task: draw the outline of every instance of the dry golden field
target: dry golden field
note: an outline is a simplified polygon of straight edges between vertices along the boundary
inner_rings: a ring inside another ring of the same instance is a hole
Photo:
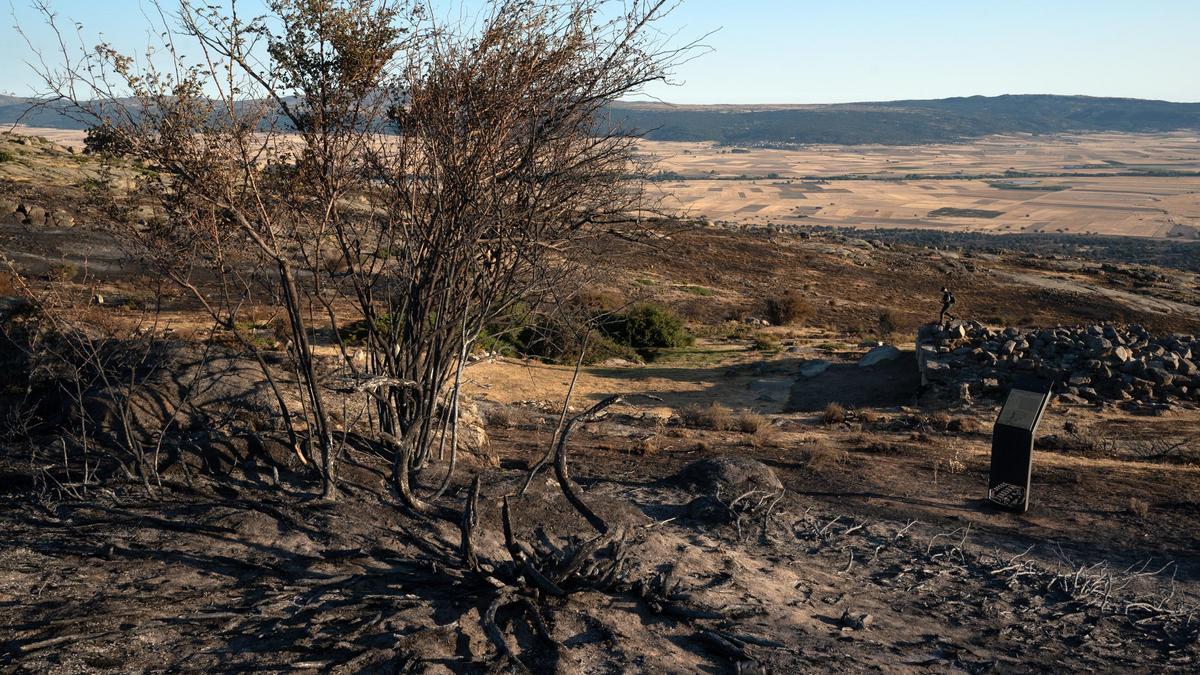
[[[882,228],[926,228],[1002,232],[1061,232],[1200,239],[1200,176],[1132,176],[1137,172],[1195,172],[1200,169],[1200,138],[1193,134],[1107,134],[1053,137],[997,136],[962,144],[918,146],[815,146],[799,149],[725,148],[709,143],[646,142],[642,147],[661,169],[682,175],[686,179],[661,183],[666,205],[691,218],[755,226],[789,224]]]
[[[730,148],[710,143],[644,141],[641,148],[660,170],[679,174],[687,179],[657,183],[665,208],[688,218],[749,226],[802,225],[868,228],[919,228],[1008,233],[1049,232],[1200,239],[1200,176],[1130,176],[1136,172],[1200,172],[1200,136],[1187,132],[1156,134],[1105,133],[1051,136],[1013,135],[985,137],[968,143],[913,146],[809,146],[794,149]],[[19,133],[42,136],[64,145],[82,149],[83,131],[21,127]],[[1020,177],[1003,177],[1009,171],[1020,173]]]

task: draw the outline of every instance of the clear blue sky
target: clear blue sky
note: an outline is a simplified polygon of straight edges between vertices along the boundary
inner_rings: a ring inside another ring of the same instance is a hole
[[[662,30],[694,38],[716,30],[706,41],[713,51],[682,67],[676,75],[682,86],[651,88],[651,96],[678,103],[818,103],[1012,93],[1078,94],[1200,101],[1200,0],[822,0],[684,0],[680,8],[662,24]],[[119,46],[135,50],[147,41],[143,4],[136,0],[50,0],[62,17],[82,22],[86,35],[102,35]],[[0,92],[28,94],[33,80],[25,64],[25,43],[13,32],[11,13],[0,30]],[[17,19],[27,26],[33,22],[28,0],[0,0],[0,8],[10,3]],[[434,0],[436,6],[445,7],[458,0]],[[44,33],[35,31],[36,40],[47,39]],[[484,0],[466,0],[468,8]]]

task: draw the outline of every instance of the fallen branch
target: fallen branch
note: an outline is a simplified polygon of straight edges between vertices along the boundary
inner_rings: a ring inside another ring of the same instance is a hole
[[[599,533],[604,534],[610,530],[608,524],[593,511],[582,499],[578,494],[575,486],[569,475],[567,464],[567,445],[570,434],[578,423],[592,419],[609,407],[619,402],[624,398],[624,394],[614,394],[602,400],[583,413],[572,418],[565,424],[559,437],[555,452],[555,469],[558,480],[566,498],[572,505]]]

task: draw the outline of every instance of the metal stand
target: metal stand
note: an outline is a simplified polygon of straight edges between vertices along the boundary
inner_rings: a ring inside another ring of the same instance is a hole
[[[1031,379],[1017,383],[1010,392],[994,425],[989,482],[988,499],[999,507],[1019,513],[1028,511],[1034,437],[1049,400],[1052,384]]]

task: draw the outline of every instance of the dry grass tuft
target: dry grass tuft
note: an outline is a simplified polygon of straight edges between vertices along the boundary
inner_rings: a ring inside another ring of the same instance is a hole
[[[765,424],[755,429],[750,435],[749,444],[755,448],[769,448],[780,447],[782,443],[782,435],[778,428],[770,424]]]
[[[841,451],[826,441],[820,440],[806,446],[804,451],[807,456],[805,467],[816,474],[823,474],[839,470],[849,454]]]
[[[975,418],[967,417],[955,417],[949,421],[945,427],[947,431],[965,434],[972,434],[980,432],[981,426]]]
[[[663,427],[662,434],[671,438],[688,439],[692,437],[694,432],[686,427],[682,426],[672,426],[668,427]]]
[[[766,299],[766,318],[772,325],[783,326],[801,323],[812,316],[814,312],[813,307],[803,295],[794,291],[790,291],[782,295]]]
[[[633,447],[633,454],[640,455],[651,455],[660,451],[663,447],[660,436],[657,433],[638,440]]]
[[[885,417],[874,411],[863,410],[858,412],[858,418],[866,425],[875,425],[881,422]]]
[[[828,425],[844,423],[846,420],[846,410],[844,406],[837,402],[830,402],[826,407],[822,415],[822,421]]]
[[[735,419],[732,409],[715,402],[705,406],[689,406],[683,409],[680,415],[684,424],[693,427],[702,427],[720,431],[728,431],[734,429]]]
[[[510,428],[515,425],[515,420],[512,414],[507,408],[499,406],[492,406],[485,414],[484,418],[487,425],[502,428]]]
[[[956,448],[953,456],[946,463],[946,468],[947,472],[956,475],[964,474],[966,470],[966,463],[961,459],[959,449]]]
[[[1130,497],[1128,507],[1127,509],[1129,513],[1139,518],[1144,518],[1147,516],[1149,509],[1149,505],[1146,501],[1136,497]]]
[[[735,416],[733,420],[734,428],[742,432],[753,434],[766,427],[770,427],[770,420],[763,415],[752,411],[742,411]]]

